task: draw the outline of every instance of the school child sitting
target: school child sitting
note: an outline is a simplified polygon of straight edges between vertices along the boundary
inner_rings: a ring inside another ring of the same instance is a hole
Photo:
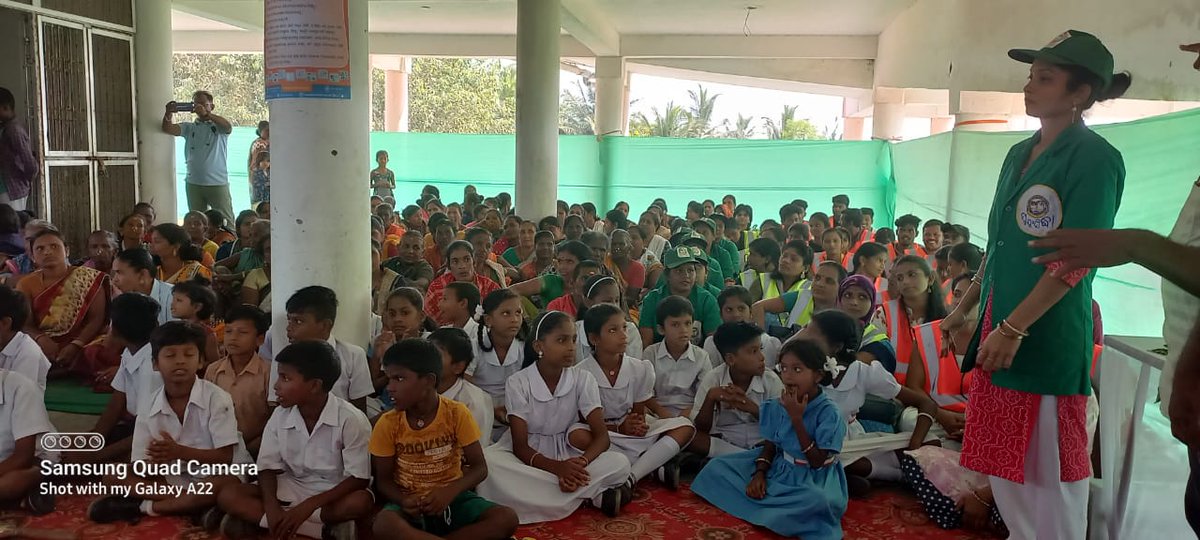
[[[150,341],[152,333],[158,325],[158,314],[160,307],[156,301],[142,293],[125,293],[115,297],[110,307],[111,320],[109,338],[114,345],[123,348],[120,363],[111,383],[114,390],[108,404],[91,431],[105,436],[106,445],[103,450],[93,453],[72,453],[64,455],[65,459],[84,459],[97,462],[127,461],[131,447],[134,419],[143,406],[148,406],[153,397],[163,385],[163,379],[159,371],[155,369]]]
[[[233,402],[229,394],[213,383],[196,378],[203,362],[206,339],[204,330],[198,325],[183,321],[171,321],[154,330],[150,340],[155,370],[161,375],[163,384],[139,411],[132,438],[131,461],[165,466],[187,464],[182,475],[155,473],[143,475],[135,471],[124,478],[106,478],[110,482],[124,484],[134,489],[132,496],[113,495],[94,500],[88,508],[88,519],[99,523],[119,521],[138,522],[142,516],[197,514],[216,505],[216,494],[222,487],[239,482],[231,464],[247,464],[251,461],[238,434]],[[185,472],[206,465],[214,466],[214,472]]]
[[[605,304],[620,305],[621,300],[618,283],[612,276],[604,275],[596,275],[587,279],[583,284],[584,297],[582,305],[576,317],[576,328],[577,336],[586,336],[583,322],[587,310],[596,305]],[[625,324],[625,332],[627,340],[626,354],[640,359],[643,350],[641,336],[636,325],[632,322],[627,320]],[[582,362],[592,352],[585,339],[577,339],[577,362]]]
[[[368,416],[373,419],[392,407],[386,392],[387,379],[382,370],[382,359],[387,350],[395,343],[404,339],[423,337],[436,327],[430,318],[426,316],[423,305],[424,297],[418,289],[411,287],[401,287],[391,291],[383,301],[384,306],[381,319],[381,331],[373,340],[371,353],[368,364],[368,371],[371,375],[374,389],[381,403],[377,405],[372,398]]]
[[[384,509],[376,518],[373,529],[377,537],[394,539],[452,537],[478,539],[508,539],[516,530],[518,519],[512,509],[497,505],[471,491],[489,475],[479,431],[466,405],[438,394],[443,365],[442,356],[433,344],[419,339],[405,339],[390,348],[383,360],[394,409],[381,415],[372,433],[369,447],[379,493],[385,501]]]
[[[723,323],[714,335],[715,343],[724,360],[723,364],[706,374],[697,389],[691,414],[698,433],[687,450],[702,456],[714,457],[738,452],[752,447],[763,439],[758,426],[761,404],[780,396],[784,386],[776,372],[765,370],[765,359],[761,349],[761,329],[749,322]]]
[[[443,363],[442,375],[439,379],[437,390],[440,395],[466,405],[475,420],[480,432],[490,437],[494,424],[494,403],[491,396],[463,377],[474,358],[473,344],[467,334],[458,328],[439,328],[428,335],[427,339],[436,346],[441,355]],[[491,440],[485,441],[490,444]]]
[[[663,410],[658,413],[663,418],[674,416],[690,417],[697,390],[701,381],[713,367],[707,352],[691,342],[693,318],[692,306],[686,299],[678,296],[671,296],[660,301],[656,307],[656,319],[660,321],[658,330],[663,336],[663,340],[648,347],[643,352],[641,358],[651,363],[655,373],[654,393],[657,402]]]
[[[340,378],[340,363],[336,351],[329,343],[321,341],[303,341],[290,344],[274,356],[278,379],[276,383],[278,404],[264,428],[258,462],[258,484],[232,484],[219,492],[219,507],[228,514],[221,523],[221,532],[230,539],[255,538],[266,528],[274,538],[290,538],[294,533],[319,538],[354,538],[352,521],[365,519],[372,512],[373,498],[368,490],[371,476],[368,455],[371,427],[362,411],[333,394],[332,390]]]
[[[759,425],[765,441],[762,449],[753,449],[713,459],[700,472],[691,486],[692,491],[724,511],[751,523],[766,527],[781,535],[811,540],[842,539],[841,519],[846,509],[848,498],[845,474],[838,457],[847,427],[836,405],[822,391],[820,384],[832,378],[825,353],[813,342],[797,340],[785,344],[780,355],[780,369],[785,390],[781,396],[763,402]]]
[[[366,397],[374,392],[366,354],[361,347],[331,337],[337,314],[338,301],[334,290],[321,286],[309,286],[300,289],[289,298],[285,304],[287,311],[287,337],[290,343],[301,341],[325,341],[334,348],[339,364],[339,377],[330,390],[332,394],[365,411]],[[275,383],[278,379],[278,363],[273,361],[271,371],[269,401],[276,402]]]
[[[208,367],[204,378],[229,393],[233,401],[237,426],[250,452],[257,453],[260,446],[262,431],[271,414],[267,400],[270,366],[257,352],[263,342],[270,323],[269,316],[256,307],[249,305],[240,305],[231,310],[225,323],[225,357]]]
[[[0,368],[0,507],[16,503],[34,515],[44,515],[56,509],[54,495],[42,494],[39,488],[43,478],[40,467],[40,458],[49,458],[39,447],[38,441],[43,434],[56,431],[49,419],[42,392],[34,381],[15,371]]]
[[[718,298],[718,302],[721,312],[722,323],[739,322],[753,322],[751,306],[753,302],[749,290],[740,286],[733,286],[722,291]],[[779,339],[765,333],[761,337],[762,350],[766,363],[766,370],[773,371],[777,362],[779,349],[782,345]],[[713,337],[709,336],[705,341],[703,348],[714,368],[718,367],[722,362],[722,356],[717,349]]]
[[[215,292],[204,282],[196,280],[190,280],[177,283],[173,286],[170,310],[172,318],[196,324],[205,330],[206,337],[205,354],[202,371],[220,359],[220,345],[215,333],[209,326],[217,306],[217,300]]]
[[[52,364],[34,340],[22,331],[30,315],[29,303],[24,295],[12,288],[0,287],[0,369],[19,373],[34,382],[41,391],[45,391],[47,374]]]
[[[446,286],[438,307],[447,325],[461,329],[469,336],[477,335],[478,329],[478,322],[473,318],[481,301],[479,289],[473,283],[463,282],[450,282]]]
[[[584,501],[588,501],[611,517],[615,517],[628,496],[623,487],[630,474],[629,460],[619,452],[612,451],[597,382],[589,372],[575,366],[575,327],[570,317],[563,312],[549,311],[535,319],[532,332],[525,344],[524,368],[506,380],[505,405],[511,427],[496,444],[484,450],[490,475],[476,490],[481,496],[514,509],[523,524],[557,520],[567,517]],[[586,423],[578,423],[581,416]]]
[[[592,353],[579,365],[581,369],[592,374],[598,382],[605,423],[609,426],[612,448],[626,456],[632,464],[631,473],[628,483],[630,488],[647,475],[661,469],[660,479],[672,490],[677,489],[679,482],[679,463],[673,460],[691,440],[696,431],[687,417],[678,416],[660,406],[654,399],[655,374],[653,363],[626,354],[627,337],[624,331],[624,318],[621,309],[612,304],[600,304],[588,310],[584,320],[587,340]]]
[[[487,296],[481,305],[483,313],[481,323],[473,340],[475,362],[467,366],[466,372],[468,379],[491,396],[495,405],[495,423],[489,441],[498,439],[501,431],[508,427],[508,415],[504,408],[506,383],[510,376],[522,369],[527,329],[524,322],[521,297],[509,289],[498,289]]]

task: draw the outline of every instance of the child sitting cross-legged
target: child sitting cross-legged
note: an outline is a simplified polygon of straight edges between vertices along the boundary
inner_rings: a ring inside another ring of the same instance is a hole
[[[55,510],[55,497],[50,494],[43,494],[39,488],[43,478],[40,467],[41,458],[50,458],[37,443],[43,434],[56,431],[50,422],[43,395],[36,383],[18,372],[0,368],[0,508],[16,504],[36,515],[43,515]]]
[[[251,458],[240,441],[232,400],[229,394],[214,384],[196,377],[203,361],[207,335],[200,326],[182,321],[171,321],[155,329],[150,340],[155,369],[162,377],[162,387],[150,396],[137,417],[132,440],[131,461],[161,466],[187,464],[182,475],[164,474],[139,475],[136,471],[124,478],[106,478],[108,482],[125,484],[134,488],[135,496],[108,496],[95,500],[88,508],[88,518],[99,523],[122,521],[136,522],[144,515],[193,515],[213,507],[216,502],[216,493],[222,486],[239,482],[231,463],[248,464]],[[226,474],[193,472],[196,466],[222,466],[211,468]]]
[[[258,484],[233,484],[220,492],[218,498],[221,509],[228,514],[221,524],[221,532],[232,540],[257,537],[262,529],[269,529],[272,538],[289,538],[295,534],[317,537],[354,538],[352,521],[363,520],[372,512],[373,499],[369,491],[370,469],[367,450],[372,428],[360,410],[331,392],[341,372],[335,349],[325,341],[298,341],[287,346],[274,357],[279,380],[274,384],[279,404],[264,429],[258,460]],[[359,530],[367,530],[364,523],[359,523]]]
[[[422,339],[404,339],[387,350],[383,362],[394,409],[383,414],[378,420],[371,436],[370,449],[379,493],[387,502],[374,522],[374,533],[378,538],[398,539],[447,537],[477,539],[508,539],[516,530],[518,519],[515,511],[487,500],[472,491],[488,474],[478,427],[466,406],[439,394],[437,390],[443,367],[442,355],[434,345]]]
[[[262,432],[271,412],[267,400],[270,366],[257,352],[263,343],[270,324],[269,316],[257,307],[243,304],[230,311],[225,324],[225,344],[226,356],[208,368],[204,378],[229,392],[233,400],[238,427],[249,450],[256,454],[260,445]]]
[[[714,334],[714,341],[724,360],[724,364],[710,371],[701,382],[696,392],[692,415],[692,419],[697,429],[697,435],[687,450],[704,456],[713,457],[738,452],[752,447],[762,440],[764,435],[759,431],[760,408],[762,404],[781,395],[784,386],[776,372],[765,370],[765,360],[761,348],[761,329],[749,322],[723,323]]]
[[[690,417],[697,390],[702,380],[712,368],[709,358],[705,351],[691,342],[693,321],[692,305],[687,299],[679,296],[670,296],[660,301],[656,307],[659,333],[663,335],[663,340],[648,347],[642,352],[642,358],[650,362],[654,369],[655,376],[654,391],[658,403],[669,415]]]
[[[476,422],[481,434],[487,435],[483,439],[489,444],[494,422],[494,403],[490,395],[465,378],[465,371],[473,360],[473,348],[472,343],[466,332],[458,328],[444,327],[434,331],[427,336],[428,340],[436,346],[441,355],[443,363],[442,375],[439,381],[437,388],[440,395],[466,405]]]
[[[172,301],[170,307],[171,315],[176,319],[193,323],[198,325],[205,330],[206,338],[205,356],[202,369],[218,361],[220,357],[220,346],[216,335],[208,326],[217,308],[217,299],[216,294],[205,281],[194,279],[174,284],[172,292]]]
[[[779,365],[785,390],[781,396],[763,402],[758,425],[764,438],[763,447],[716,458],[709,462],[697,476],[691,487],[693,492],[728,513],[754,524],[766,527],[781,535],[809,540],[829,540],[842,538],[841,520],[847,506],[848,495],[845,474],[838,457],[848,427],[837,407],[822,391],[821,382],[828,383],[832,376],[825,352],[814,342],[798,339],[785,344],[781,352]]]

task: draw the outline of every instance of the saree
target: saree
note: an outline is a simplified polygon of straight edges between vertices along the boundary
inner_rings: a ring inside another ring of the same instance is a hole
[[[157,274],[159,280],[172,285],[191,280],[200,275],[211,282],[212,277],[212,273],[210,269],[204,266],[200,262],[194,261],[189,261],[184,264],[182,268],[170,276],[166,276],[164,270],[160,267]]]
[[[107,275],[97,270],[84,267],[72,267],[70,272],[64,277],[56,282],[45,287],[42,291],[31,298],[32,313],[37,323],[39,330],[61,345],[67,344],[78,337],[92,303],[101,297],[106,311],[111,291]]]

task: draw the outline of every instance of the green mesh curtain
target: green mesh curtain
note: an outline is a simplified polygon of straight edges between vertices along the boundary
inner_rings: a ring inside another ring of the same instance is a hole
[[[855,142],[637,138],[561,136],[559,140],[559,198],[572,202],[594,201],[602,213],[620,201],[629,202],[635,216],[655,198],[664,198],[673,213],[682,215],[688,200],[717,200],[729,192],[756,210],[754,222],[776,218],[779,206],[798,197],[810,201],[810,212],[828,211],[833,194],[849,194],[853,206],[875,208],[877,228],[889,226],[896,215],[912,213],[924,219],[937,218],[969,226],[976,244],[985,245],[987,216],[1001,163],[1009,148],[1029,134],[957,132],[891,145],[878,141]],[[1164,234],[1168,233],[1200,168],[1200,109],[1095,129],[1123,153],[1127,169],[1126,187],[1116,226],[1145,228]],[[371,162],[377,150],[388,150],[398,183],[396,198],[401,206],[415,201],[425,183],[439,186],[446,201],[460,201],[465,184],[473,184],[483,193],[514,192],[515,144],[513,136],[410,133],[371,133]],[[1162,319],[1159,279],[1138,266],[1102,270],[1095,286],[1108,334],[1160,335]],[[247,156],[254,129],[238,127],[230,138],[228,156],[234,209],[248,208]],[[177,141],[178,208],[186,210],[182,142]]]

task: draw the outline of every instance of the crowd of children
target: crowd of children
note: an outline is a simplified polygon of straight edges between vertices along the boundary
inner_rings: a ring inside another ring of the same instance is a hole
[[[961,297],[984,258],[965,227],[904,214],[889,228],[874,229],[874,212],[836,195],[829,213],[808,213],[808,202],[796,199],[753,227],[754,210],[728,194],[720,201],[690,202],[684,219],[672,216],[661,198],[636,217],[624,201],[600,218],[594,205],[559,202],[558,216],[517,216],[507,194],[484,198],[468,185],[462,203],[443,204],[438,188],[426,186],[418,203],[396,210],[385,151],[372,175],[372,305],[342,306],[333,290],[315,284],[287,298],[287,344],[270,339],[270,222],[245,211],[231,229],[219,213],[189,213],[183,226],[154,222],[154,209],[139,204],[114,234],[97,231],[85,261],[72,261],[58,229],[45,221],[25,220],[26,253],[15,258],[16,287],[0,287],[0,500],[38,514],[53,511],[54,499],[41,494],[38,460],[211,464],[212,474],[133,475],[117,480],[157,495],[107,496],[92,502],[88,517],[103,522],[164,514],[191,516],[233,538],[300,533],[314,537],[509,538],[520,524],[563,519],[584,503],[615,517],[643,481],[678,488],[683,474],[696,474],[692,491],[732,515],[792,537],[839,538],[847,499],[870,490],[872,481],[908,482],[941,526],[1003,527],[985,485],[964,471],[943,472],[963,431],[969,378],[958,368],[975,326],[943,336],[937,323]],[[107,439],[101,452],[48,455],[37,437],[52,430],[41,395],[49,379],[72,378],[112,397],[92,429]],[[376,325],[368,349],[333,337],[339,310],[371,309]],[[954,489],[929,496],[946,473],[963,476]],[[169,487],[202,485],[210,489],[173,497]],[[922,468],[941,463],[938,476]]]

